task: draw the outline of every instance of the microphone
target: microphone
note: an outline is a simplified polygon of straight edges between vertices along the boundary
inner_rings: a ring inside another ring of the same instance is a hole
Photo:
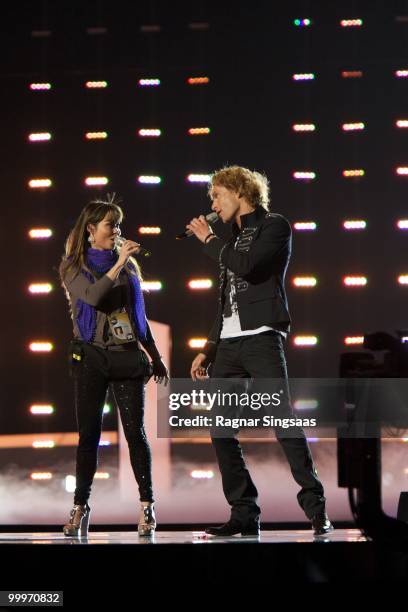
[[[152,253],[148,250],[140,246],[139,251],[136,255],[141,255],[144,257],[150,257]],[[116,236],[115,239],[115,246],[119,247],[120,248],[127,239],[121,236]]]
[[[217,214],[218,213],[212,212],[205,216],[206,221],[211,224],[216,222],[219,221],[219,218]],[[187,230],[177,235],[176,238],[178,240],[191,237],[193,235],[194,235],[192,231],[191,230]]]

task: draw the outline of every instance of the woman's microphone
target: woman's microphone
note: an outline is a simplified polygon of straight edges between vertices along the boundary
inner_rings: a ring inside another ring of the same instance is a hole
[[[139,246],[139,252],[135,254],[137,255],[141,255],[144,257],[149,257],[151,256],[151,252],[143,247]],[[115,246],[119,247],[120,248],[127,239],[121,236],[116,235],[115,240]]]
[[[217,222],[219,219],[218,214],[214,212],[211,212],[205,216],[206,221],[211,224]],[[194,233],[190,230],[187,230],[177,235],[176,238],[178,240],[191,237]]]

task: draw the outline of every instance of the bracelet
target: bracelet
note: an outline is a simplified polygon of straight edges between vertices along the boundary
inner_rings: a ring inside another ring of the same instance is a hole
[[[210,232],[206,237],[204,240],[204,244],[206,244],[209,238],[215,235],[214,234],[213,232]]]

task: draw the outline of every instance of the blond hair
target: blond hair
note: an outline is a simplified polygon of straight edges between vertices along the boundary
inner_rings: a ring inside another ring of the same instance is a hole
[[[239,196],[243,197],[254,207],[261,206],[269,211],[269,182],[266,176],[256,171],[252,171],[246,168],[238,166],[227,166],[213,173],[210,180],[208,192],[211,198],[213,187],[217,185],[224,187],[239,194]]]

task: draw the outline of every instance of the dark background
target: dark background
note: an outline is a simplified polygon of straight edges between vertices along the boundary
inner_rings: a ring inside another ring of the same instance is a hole
[[[395,17],[408,14],[407,2],[387,0],[367,2],[175,2],[41,1],[17,1],[5,8],[0,47],[2,62],[2,290],[2,402],[0,424],[1,432],[73,431],[72,392],[67,370],[67,344],[72,332],[66,301],[56,271],[67,235],[83,206],[93,197],[114,191],[123,198],[126,218],[121,233],[134,239],[139,225],[160,225],[160,237],[143,237],[142,243],[154,253],[143,265],[145,279],[162,280],[164,289],[146,296],[148,318],[170,324],[173,332],[172,375],[186,378],[195,352],[186,346],[190,336],[207,336],[216,308],[217,266],[203,255],[196,239],[179,243],[173,239],[191,217],[210,209],[205,186],[191,185],[184,178],[190,173],[209,173],[226,164],[238,164],[267,173],[271,186],[271,208],[291,220],[315,220],[319,230],[308,234],[294,233],[294,246],[287,284],[294,334],[314,334],[320,338],[315,348],[296,348],[288,340],[287,355],[290,376],[336,376],[344,336],[407,328],[406,289],[398,285],[397,276],[408,272],[405,248],[407,237],[395,227],[396,219],[408,217],[406,198],[408,177],[396,176],[395,167],[408,164],[408,131],[395,128],[396,118],[408,118],[407,79],[396,79],[394,71],[408,68],[408,22],[398,22]],[[311,290],[294,289],[289,282],[295,274],[312,274],[318,277],[318,287]],[[38,420],[27,412],[33,403],[50,402],[57,408],[54,416]],[[189,278],[212,277],[215,285],[211,291],[192,292],[185,286]],[[34,339],[49,339],[55,344],[52,354],[32,354],[26,346]],[[341,281],[344,274],[363,274],[369,278],[366,288],[346,289]],[[53,238],[43,241],[30,240],[26,234],[31,227],[52,227]],[[344,232],[341,222],[349,218],[364,218],[368,225],[363,232]],[[28,284],[50,281],[55,289],[47,296],[30,296]],[[111,183],[104,189],[84,187],[85,176],[107,175]],[[54,185],[45,191],[27,189],[29,178],[51,177]],[[315,170],[318,179],[306,184],[292,179],[293,170]],[[161,186],[142,186],[135,181],[138,174],[162,175]],[[50,131],[52,142],[28,144],[27,135],[34,131]],[[294,122],[314,122],[317,132],[296,135],[291,127]],[[139,138],[136,131],[143,127],[160,127],[163,136],[156,139]],[[342,122],[364,121],[367,127],[363,133],[343,133]],[[365,168],[365,178],[346,181],[341,173],[344,168]],[[86,142],[84,131],[108,131],[107,141]],[[307,71],[316,73],[315,82],[293,83],[292,74]],[[340,28],[340,18],[363,18],[363,28]],[[191,87],[185,82],[189,76],[209,76],[210,85]],[[152,77],[162,79],[159,88],[139,88],[138,79]],[[210,126],[210,136],[188,137],[188,127]],[[47,92],[31,92],[29,82],[48,81],[54,86]],[[86,90],[85,80],[108,80],[106,90]],[[362,79],[341,79],[341,70],[364,70]],[[314,19],[312,28],[294,28],[295,17]],[[160,33],[142,32],[142,25],[161,25]],[[107,27],[107,34],[89,35],[88,27]],[[193,30],[189,23],[209,23],[208,30]],[[37,30],[50,30],[48,38],[31,35]]]

